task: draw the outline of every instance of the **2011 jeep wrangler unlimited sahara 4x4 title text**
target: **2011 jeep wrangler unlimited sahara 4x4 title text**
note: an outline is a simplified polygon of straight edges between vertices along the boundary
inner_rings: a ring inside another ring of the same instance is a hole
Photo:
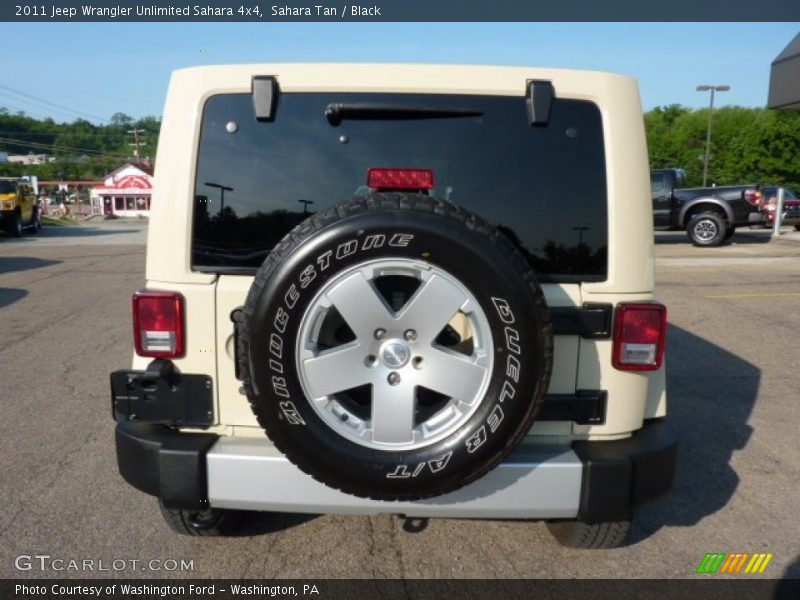
[[[130,485],[158,497],[168,523],[183,534],[210,535],[230,532],[246,510],[320,513],[542,519],[562,544],[605,548],[623,543],[635,507],[664,494],[672,485],[677,443],[668,427],[663,360],[667,311],[653,300],[653,233],[646,149],[638,90],[633,79],[612,74],[528,68],[390,65],[266,65],[192,68],[172,76],[163,122],[147,251],[146,288],[133,297],[136,354],[132,369],[111,374],[119,469]]]

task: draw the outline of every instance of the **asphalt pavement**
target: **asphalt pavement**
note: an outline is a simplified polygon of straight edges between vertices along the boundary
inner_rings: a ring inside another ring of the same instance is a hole
[[[267,577],[296,578],[477,577],[604,578],[631,577],[692,578],[705,552],[769,552],[775,555],[764,576],[800,578],[800,436],[797,334],[800,329],[800,234],[790,233],[776,243],[768,243],[769,232],[737,232],[730,246],[714,249],[693,249],[682,234],[657,234],[657,295],[669,308],[667,367],[670,410],[681,436],[678,473],[673,492],[662,501],[639,511],[630,546],[614,550],[580,551],[558,547],[541,523],[442,519],[409,521],[396,516],[260,516],[241,537],[226,539],[187,538],[171,533],[162,522],[154,499],[131,488],[117,475],[109,401],[108,373],[131,363],[130,294],[143,285],[146,223],[137,221],[93,222],[77,227],[45,228],[41,235],[12,239],[0,236],[0,469],[0,577]],[[49,570],[18,570],[18,556],[48,555]],[[95,571],[52,571],[55,559],[90,561]],[[171,561],[191,561],[191,569],[170,571]]]

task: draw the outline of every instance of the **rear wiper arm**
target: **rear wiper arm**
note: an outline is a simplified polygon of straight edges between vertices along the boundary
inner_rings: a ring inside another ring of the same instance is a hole
[[[338,126],[344,119],[359,120],[404,120],[475,117],[484,115],[482,111],[458,107],[441,107],[363,103],[330,103],[325,110],[325,116],[331,125]]]

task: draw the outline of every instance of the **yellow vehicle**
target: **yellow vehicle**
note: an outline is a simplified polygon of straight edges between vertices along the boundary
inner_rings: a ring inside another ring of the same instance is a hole
[[[14,178],[0,178],[0,226],[11,236],[20,237],[26,228],[35,232],[41,228],[41,217],[34,189],[31,184],[26,181]]]

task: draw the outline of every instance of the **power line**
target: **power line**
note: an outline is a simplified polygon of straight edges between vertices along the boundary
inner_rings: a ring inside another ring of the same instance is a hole
[[[11,131],[0,131],[0,134],[15,135],[37,136],[42,137],[50,137],[65,134],[70,134],[75,132],[68,130],[63,130],[59,131],[53,130],[52,131],[46,132],[39,131],[33,132]],[[122,138],[124,134],[120,133],[106,132],[103,131],[91,132],[91,136],[100,136],[117,137]]]
[[[48,116],[43,116],[44,119],[49,118],[53,120],[61,120],[62,122],[66,122],[71,119],[73,121],[79,119],[87,120],[82,115],[78,115],[62,110],[52,108],[41,103],[30,100],[9,95],[1,90],[0,91],[0,96],[6,96],[16,102],[24,102],[28,103],[38,111],[47,111],[51,114]],[[17,109],[24,113],[30,112],[24,109]],[[1,100],[6,104],[6,99],[5,98]],[[36,113],[42,115],[45,113]]]
[[[58,151],[67,151],[78,152],[113,158],[129,158],[121,154],[114,154],[104,151],[91,149],[70,147],[66,146],[59,146],[52,144],[47,144],[14,139],[10,138],[0,137],[0,143],[15,145],[37,149],[42,149]]]
[[[17,95],[22,96],[35,101],[39,103],[44,104],[72,113],[80,115],[96,120],[107,122],[107,119],[94,115],[80,111],[75,110],[37,97],[22,91],[18,90],[6,85],[0,84],[0,88],[7,90]]]
[[[37,142],[33,142],[11,138],[0,137],[0,142],[25,146],[30,147],[35,147],[48,149],[71,150],[92,153],[104,153],[103,151],[92,149],[77,148],[64,146],[58,146],[54,144],[48,144]]]
[[[13,94],[27,98],[41,104],[48,105],[57,109],[71,113],[84,116],[86,118],[102,121],[107,121],[107,119],[92,114],[77,110],[58,104],[49,101],[16,89],[0,83],[0,88],[7,90]]]
[[[15,111],[18,113],[23,113],[23,117],[29,118],[33,120],[38,120],[33,117],[33,115],[37,115],[43,119],[48,117],[42,113],[26,111],[26,110],[16,106],[7,103],[3,101],[0,107],[8,109],[10,111]],[[1,116],[17,116],[19,115],[10,113],[7,115],[0,115]]]

